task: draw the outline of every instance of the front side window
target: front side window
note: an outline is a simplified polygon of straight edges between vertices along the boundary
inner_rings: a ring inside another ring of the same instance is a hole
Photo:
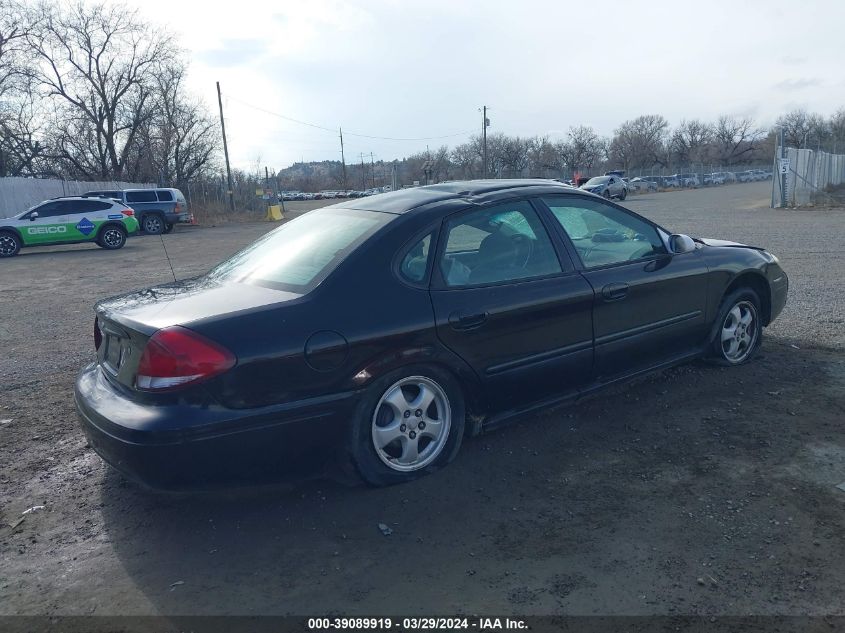
[[[396,216],[386,213],[355,210],[325,208],[312,211],[284,224],[218,266],[208,274],[213,278],[227,281],[247,283],[302,293],[308,291],[321,281],[344,259],[369,237]]]
[[[428,234],[412,246],[403,258],[399,268],[401,276],[410,282],[415,283],[421,282],[425,279],[432,240],[432,234]]]
[[[445,249],[439,263],[440,269],[446,285],[452,287],[488,284],[539,277],[562,272],[561,266],[549,237],[534,209],[529,203],[523,201],[500,205],[462,214],[449,223]]]
[[[630,261],[666,253],[666,249],[655,227],[641,219],[624,211],[598,201],[568,197],[544,198],[544,201],[571,240],[584,266],[590,268]]]

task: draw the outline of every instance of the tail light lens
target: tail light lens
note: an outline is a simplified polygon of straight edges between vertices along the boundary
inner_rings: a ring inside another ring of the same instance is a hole
[[[94,328],[94,340],[95,350],[99,350],[102,343],[102,332],[99,326],[98,317],[95,317]]]
[[[132,217],[135,213],[133,209],[129,208],[128,208],[121,211],[122,214],[128,217]]]
[[[170,390],[207,380],[232,368],[236,363],[236,357],[225,348],[190,330],[177,326],[173,326],[157,331],[148,341],[142,354],[137,371],[136,385],[139,390],[158,391]]]

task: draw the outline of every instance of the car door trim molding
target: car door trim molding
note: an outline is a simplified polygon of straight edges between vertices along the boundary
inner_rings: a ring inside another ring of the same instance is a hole
[[[554,349],[534,354],[510,361],[491,366],[485,369],[485,375],[496,375],[538,364],[551,360],[557,359],[564,356],[592,349],[593,344],[593,340],[587,340]]]
[[[652,331],[694,319],[704,314],[702,310],[694,311],[639,326],[599,337],[595,341],[596,346],[612,343],[626,338],[648,333]]]

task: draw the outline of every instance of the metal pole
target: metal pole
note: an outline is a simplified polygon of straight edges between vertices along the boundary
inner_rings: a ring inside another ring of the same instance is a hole
[[[230,205],[230,209],[233,213],[234,211],[233,185],[230,166],[224,120],[221,94],[220,83],[216,81],[216,86],[217,90],[223,143],[228,183],[228,192]]]
[[[371,174],[372,186],[374,190],[376,186],[375,182],[374,161],[373,153],[372,152],[370,153],[371,159]]]
[[[339,128],[340,143],[341,147],[342,159],[342,165],[343,183],[344,191],[348,191],[347,179],[347,175],[345,162],[344,145],[343,143],[342,128]]]
[[[781,207],[786,208],[786,183],[787,175],[782,173],[779,175],[780,181]],[[782,159],[786,157],[784,143],[784,131],[782,126],[779,131],[780,157]]]
[[[486,133],[487,123],[487,116],[486,114],[487,108],[486,104],[483,108],[483,123],[482,131],[483,147],[483,177],[486,179],[488,176],[487,143],[487,137]]]
[[[366,189],[366,179],[365,168],[363,154],[362,152],[360,155],[361,160],[362,182],[362,190]]]

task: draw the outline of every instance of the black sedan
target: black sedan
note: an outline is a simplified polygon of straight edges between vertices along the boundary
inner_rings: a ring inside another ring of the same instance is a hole
[[[442,467],[456,456],[463,438],[537,407],[575,399],[620,380],[703,356],[726,366],[746,362],[759,346],[763,330],[784,308],[789,282],[776,257],[761,248],[675,234],[603,198],[546,180],[455,182],[399,191],[317,209],[279,227],[203,276],[98,302],[93,336],[99,359],[79,373],[74,396],[83,428],[96,452],[125,474],[152,487],[167,488],[239,480],[269,464],[283,468],[349,462],[370,485],[404,482]]]

